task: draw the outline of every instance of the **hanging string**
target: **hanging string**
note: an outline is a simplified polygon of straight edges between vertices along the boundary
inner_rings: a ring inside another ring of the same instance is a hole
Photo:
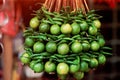
[[[63,0],[56,0],[55,8],[55,12],[60,12],[61,7],[62,3],[61,5],[62,1]]]
[[[57,12],[61,12],[59,11],[63,8],[66,9],[69,5],[70,7],[71,12],[75,12],[79,10],[80,8],[82,10],[85,15],[87,11],[88,13],[89,11],[89,10],[86,0],[46,0],[43,6],[47,8],[49,12],[55,12],[53,11]]]
[[[83,0],[86,8],[87,10],[87,12],[89,12],[89,8],[87,4],[86,0]]]

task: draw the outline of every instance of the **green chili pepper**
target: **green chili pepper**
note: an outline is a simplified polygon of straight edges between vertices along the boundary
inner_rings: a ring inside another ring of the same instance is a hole
[[[34,56],[36,57],[32,57],[32,59],[39,59],[41,60],[45,57],[41,56]]]
[[[59,58],[63,58],[67,57],[67,55],[55,54],[53,55]]]
[[[77,58],[73,57],[66,57],[67,60],[75,60]]]
[[[86,14],[88,15],[92,14],[97,10],[91,10]]]
[[[65,40],[58,39],[62,41],[59,41],[61,42],[55,41],[58,42],[57,45],[68,42]]]
[[[80,58],[81,57],[77,56],[78,64],[80,63]]]
[[[80,38],[80,35],[76,35],[71,38],[73,39]]]
[[[60,62],[58,63],[65,62],[63,59],[58,59],[60,60],[56,59],[55,61]]]
[[[24,37],[31,36],[33,34],[31,33],[24,33],[23,35]]]
[[[57,38],[59,39],[65,37],[67,35],[63,34],[60,34]]]
[[[68,40],[73,41],[75,39],[69,38],[62,38],[62,40]]]
[[[45,56],[50,56],[51,54],[47,52],[43,52],[41,53],[37,53],[30,56],[33,57],[40,56],[47,57]]]
[[[69,64],[72,64],[77,65],[71,61],[64,61]]]
[[[28,37],[33,38],[36,39],[34,38],[45,40],[47,40],[47,37],[45,36],[30,36]]]
[[[85,61],[90,62],[90,59],[86,58],[81,58],[82,61]]]
[[[49,20],[42,20],[43,24],[44,23],[52,24]]]
[[[112,48],[104,46],[105,47],[100,48],[102,49],[107,50],[112,50]]]
[[[111,53],[107,52],[101,50],[100,53],[106,55],[113,55]]]
[[[51,58],[49,59],[57,59],[57,57],[53,55],[49,57]]]
[[[55,17],[51,19],[55,20],[53,21],[64,21],[62,20],[64,19]]]
[[[47,11],[45,7],[43,7],[41,8],[43,12],[47,15],[54,15],[54,14],[48,11]]]
[[[62,25],[63,23],[59,21],[54,21],[54,24]]]
[[[75,20],[76,22],[81,23],[81,20]]]
[[[45,15],[49,20],[52,24],[55,24],[50,15]]]

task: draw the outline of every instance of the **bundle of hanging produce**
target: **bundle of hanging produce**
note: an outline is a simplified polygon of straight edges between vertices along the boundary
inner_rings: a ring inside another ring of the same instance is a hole
[[[44,71],[50,74],[52,73],[57,74],[59,79],[66,80],[66,78],[68,74],[72,74],[75,79],[80,80],[84,77],[84,73],[96,68],[100,65],[101,65],[105,64],[107,55],[111,55],[112,54],[108,52],[112,49],[106,46],[105,45],[105,40],[103,36],[100,32],[101,22],[98,20],[102,17],[97,14],[95,14],[95,10],[89,10],[89,9],[85,0],[46,0],[42,7],[38,10],[34,12],[34,16],[30,21],[29,27],[24,31],[24,36],[25,40],[24,44],[25,50],[26,52],[23,53],[20,59],[21,59],[22,63],[29,66],[34,72],[39,73]]]

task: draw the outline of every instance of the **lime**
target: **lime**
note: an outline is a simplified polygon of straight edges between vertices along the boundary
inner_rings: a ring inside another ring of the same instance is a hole
[[[69,68],[68,64],[64,63],[59,63],[57,66],[57,73],[60,75],[64,75],[68,74],[69,70]]]
[[[58,25],[52,25],[50,29],[50,33],[54,35],[56,35],[60,34],[60,26]]]
[[[71,49],[73,53],[80,53],[82,51],[82,47],[81,43],[76,41],[77,42],[73,42],[71,46]]]
[[[45,48],[45,45],[41,42],[36,42],[33,46],[33,51],[39,53],[39,52],[43,52]]]
[[[75,73],[79,71],[80,67],[80,65],[78,64],[71,64],[69,68],[70,68],[70,73]]]
[[[63,24],[61,27],[61,32],[64,34],[70,34],[72,32],[72,28],[70,24],[66,23],[68,24]]]
[[[103,38],[99,38],[98,41],[98,42],[101,48],[102,47],[105,45],[105,40]]]
[[[37,17],[33,17],[33,19],[32,17],[29,23],[30,27],[34,29],[36,29],[39,25],[39,19]]]
[[[100,28],[101,26],[101,22],[98,20],[94,20],[93,23],[96,28]]]
[[[88,51],[90,49],[90,45],[88,41],[86,40],[85,39],[82,43],[83,51]]]
[[[98,57],[98,63],[101,64],[105,64],[106,61],[106,57],[102,54],[101,53]]]
[[[84,61],[81,61],[80,66],[80,71],[85,72],[87,72],[88,68],[89,70],[88,63]]]
[[[84,78],[84,72],[81,72],[79,71],[74,74],[73,75],[76,80],[80,80]]]
[[[92,58],[90,61],[90,67],[92,68],[96,68],[98,65],[98,60],[96,58]]]
[[[30,58],[30,54],[28,52],[24,52],[20,57],[21,62],[25,64],[28,64],[29,63],[31,59]]]
[[[49,32],[50,28],[50,25],[46,23],[41,23],[39,27],[39,32],[41,33],[45,33]]]
[[[58,45],[58,49],[57,49],[59,54],[65,54],[69,53],[69,46],[65,43],[61,43],[63,44]]]
[[[80,25],[80,29],[83,31],[89,30],[88,29],[88,25],[86,21],[81,21]]]
[[[34,40],[28,37],[25,39],[25,45],[28,47],[32,47],[34,43]]]
[[[54,72],[56,69],[56,64],[50,61],[47,61],[45,64],[45,70],[47,73]]]
[[[91,41],[91,50],[94,51],[98,51],[100,47],[99,43],[97,41],[93,41],[92,43]]]
[[[74,35],[79,34],[80,30],[80,26],[75,22],[71,24],[72,30],[72,34]]]
[[[54,42],[48,42],[46,45],[46,51],[52,53],[54,53],[57,49],[57,44]]]
[[[30,68],[33,69],[33,68],[36,63],[36,61],[31,61],[29,64]]]
[[[96,35],[98,30],[97,29],[96,27],[89,27],[88,32],[90,35]]]
[[[43,71],[44,69],[44,64],[42,63],[36,63],[33,68],[34,72],[39,73]]]

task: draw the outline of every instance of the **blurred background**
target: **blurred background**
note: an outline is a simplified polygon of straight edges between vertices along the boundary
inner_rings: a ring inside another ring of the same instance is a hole
[[[120,0],[87,0],[88,4],[90,9],[94,9],[98,11],[96,13],[104,17],[99,20],[102,22],[101,32],[103,35],[106,41],[106,45],[110,46],[112,49],[111,53],[113,54],[112,56],[108,56],[107,59],[107,61],[105,65],[99,67],[94,71],[88,72],[90,73],[85,74],[85,78],[82,80],[120,80],[120,51],[119,53],[120,45]],[[12,77],[13,75],[13,80],[52,80],[56,80],[56,75],[53,75],[51,76],[47,74],[44,74],[44,78],[42,79],[41,78],[42,73],[40,74],[35,74],[25,66],[22,65],[19,59],[20,54],[24,51],[23,46],[24,39],[22,33],[22,29],[23,31],[24,27],[28,27],[29,25],[29,20],[34,16],[30,15],[33,13],[33,10],[36,10],[40,8],[42,6],[38,3],[42,3],[45,1],[43,0],[16,0],[16,4],[20,4],[21,8],[21,12],[22,18],[21,16],[22,23],[19,25],[21,26],[18,33],[16,35],[13,39],[12,41],[13,43],[13,58],[14,56],[13,65],[13,72]],[[2,58],[0,58],[1,59],[0,68],[0,80],[4,80],[2,78],[3,75],[1,74],[3,73],[2,68],[3,70],[2,63]],[[0,48],[0,52],[2,53],[2,48]],[[2,4],[2,0],[0,0],[1,2],[0,6]],[[2,40],[0,37],[0,42],[2,42]]]

